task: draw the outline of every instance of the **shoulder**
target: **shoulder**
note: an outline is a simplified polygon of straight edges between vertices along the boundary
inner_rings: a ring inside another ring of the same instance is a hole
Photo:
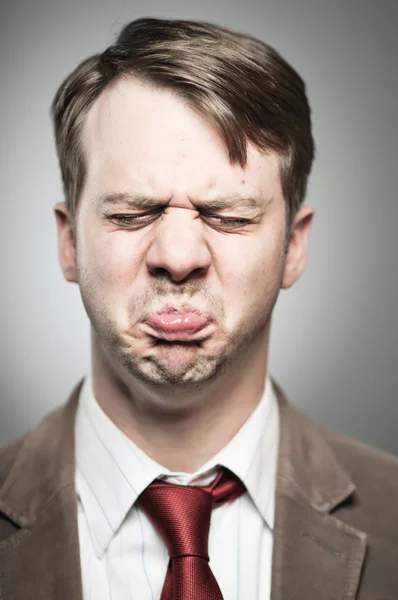
[[[398,492],[398,457],[388,453],[370,445],[364,443],[356,439],[336,432],[324,427],[320,427],[321,432],[333,450],[336,457],[350,475],[359,482],[372,478],[372,481],[385,482]]]
[[[391,535],[395,531],[394,535],[398,537],[398,518],[394,519],[394,526],[392,522],[392,515],[398,516],[398,457],[366,444],[358,440],[320,426],[320,431],[328,443],[335,457],[345,472],[355,485],[355,492],[353,502],[367,521],[374,525],[385,523],[386,533],[389,529]]]
[[[28,435],[24,435],[17,438],[15,438],[5,443],[0,444],[0,490],[2,490],[7,481],[10,474]],[[2,499],[0,497],[0,542],[17,531],[19,527],[11,518],[4,513],[5,507]]]
[[[15,463],[18,465],[25,460],[27,468],[36,462],[37,473],[50,464],[61,464],[67,450],[73,450],[74,436],[74,424],[77,406],[84,379],[81,379],[71,392],[66,402],[55,406],[51,411],[44,415],[40,422],[25,434],[0,444],[0,491]],[[24,475],[30,474],[25,471]]]
[[[28,436],[27,434],[14,438],[4,443],[0,443],[0,490],[7,478],[14,464],[16,459]]]
[[[50,412],[33,428],[26,434],[0,445],[0,516],[5,514],[12,518],[15,514],[26,515],[20,521],[25,521],[31,517],[31,512],[36,509],[50,489],[54,491],[71,482],[74,476],[74,428],[76,412],[82,380],[71,393],[67,402],[56,407]]]

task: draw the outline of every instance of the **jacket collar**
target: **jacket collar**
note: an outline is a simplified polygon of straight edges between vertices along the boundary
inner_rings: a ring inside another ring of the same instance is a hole
[[[352,599],[356,597],[366,550],[367,537],[365,533],[348,525],[338,518],[338,506],[348,500],[354,494],[356,487],[336,459],[328,443],[314,424],[303,416],[288,403],[280,387],[274,382],[278,398],[281,424],[276,486],[274,543],[272,565],[272,587],[271,600],[289,600],[293,597],[323,600]]]
[[[274,380],[273,382],[277,395],[280,414],[280,438],[277,476],[279,492],[285,491],[302,502],[306,503],[319,513],[324,514],[330,512],[353,493],[356,489],[354,484],[337,461],[330,447],[313,423],[288,403],[282,390]]]
[[[272,600],[290,600],[292,596],[328,600],[338,597],[355,598],[366,547],[366,535],[342,522],[331,512],[354,492],[355,486],[336,460],[328,444],[314,425],[288,404],[281,390],[274,382],[278,398],[280,415],[280,436],[275,501],[274,549],[272,571]],[[29,584],[32,591],[31,596],[43,600],[82,600],[77,519],[77,503],[75,481],[74,425],[79,394],[82,381],[71,394],[67,404],[53,412],[34,430],[28,435],[0,492],[0,510],[23,529],[0,543],[2,554],[0,581],[11,597],[23,597]],[[21,564],[29,565],[21,579]]]
[[[38,514],[53,497],[69,486],[74,484],[75,462],[74,441],[74,424],[79,395],[83,380],[74,389],[67,403],[51,413],[33,430],[29,433],[0,492],[0,509],[13,521],[19,526],[31,528],[36,520]]]
[[[77,515],[77,500],[74,482],[75,461],[74,454],[74,421],[81,383],[73,391],[67,404],[52,413],[34,430],[25,439],[12,468],[0,492],[0,510],[22,529],[0,542],[0,598],[35,598],[39,600],[82,600],[82,592]]]

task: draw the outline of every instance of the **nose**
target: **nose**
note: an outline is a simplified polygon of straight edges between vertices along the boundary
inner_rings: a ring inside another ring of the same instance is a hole
[[[176,283],[184,282],[192,277],[201,277],[207,272],[211,264],[211,255],[202,233],[202,222],[192,214],[193,211],[182,208],[173,208],[169,213],[164,213],[156,228],[155,238],[148,250],[146,258],[147,268],[152,275],[158,276],[167,272],[170,280]]]

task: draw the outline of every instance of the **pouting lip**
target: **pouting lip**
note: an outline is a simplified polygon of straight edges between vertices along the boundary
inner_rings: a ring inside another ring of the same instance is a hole
[[[173,342],[199,342],[203,340],[211,334],[214,328],[214,322],[209,322],[198,330],[192,331],[183,331],[167,332],[154,328],[148,323],[143,323],[142,326],[143,331],[152,338],[160,341]]]
[[[189,342],[200,341],[212,333],[210,326],[215,322],[209,312],[186,303],[175,304],[167,303],[158,310],[148,313],[144,318],[142,322],[142,327],[147,334],[156,339],[173,342],[174,341]],[[192,328],[187,322],[180,329],[177,324],[172,332],[169,327],[164,326],[160,323],[162,315],[174,316],[178,319],[179,316],[184,317],[191,315],[198,315],[193,317]]]

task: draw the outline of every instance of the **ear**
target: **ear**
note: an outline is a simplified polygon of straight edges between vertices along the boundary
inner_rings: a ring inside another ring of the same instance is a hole
[[[58,256],[65,279],[68,281],[77,283],[76,252],[73,237],[70,214],[65,202],[60,202],[54,205],[54,211],[56,219],[58,244]]]
[[[307,259],[307,253],[310,229],[314,214],[314,209],[304,206],[298,210],[292,223],[289,242],[281,288],[286,289],[293,285],[299,278],[304,271]]]

